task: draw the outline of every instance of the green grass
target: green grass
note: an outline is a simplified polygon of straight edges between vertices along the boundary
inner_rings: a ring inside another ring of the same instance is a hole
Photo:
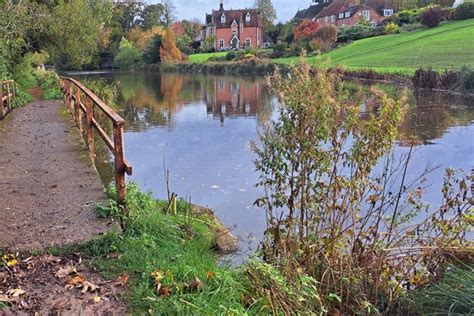
[[[415,306],[421,314],[440,315],[474,315],[474,265],[472,262],[469,264],[461,263],[457,266],[453,266],[443,275],[441,279],[434,283],[419,291],[416,291],[412,294]]]
[[[341,65],[352,70],[365,69],[372,69],[379,72],[388,73],[398,73],[413,74],[419,67],[438,69],[459,68],[463,65],[474,66],[474,19],[448,22],[435,28],[418,30],[412,32],[362,39],[322,55],[323,60],[329,56],[332,65]],[[294,64],[299,62],[299,56],[274,60],[278,63]],[[308,57],[309,64],[317,64],[317,56]]]
[[[146,314],[150,311],[154,314],[244,314],[247,310],[241,302],[241,296],[244,291],[242,270],[217,265],[217,256],[211,249],[213,237],[209,228],[202,220],[185,215],[185,202],[178,203],[178,216],[163,213],[167,203],[156,201],[149,194],[141,193],[136,185],[129,185],[127,198],[129,215],[123,218],[126,229],[122,235],[111,234],[82,246],[78,250],[84,254],[93,257],[92,264],[99,268],[106,278],[113,279],[122,274],[129,275],[129,285],[130,290],[123,296],[132,314]],[[157,295],[157,283],[151,274],[158,269],[164,276],[161,282],[162,287],[170,288],[170,296]],[[108,209],[109,215],[120,214],[114,206],[111,198],[112,208],[101,208],[102,215]],[[202,289],[189,286],[197,277],[202,283]],[[119,253],[120,257],[111,259],[106,256],[113,251]]]
[[[206,53],[194,54],[189,56],[189,61],[195,63],[201,63],[205,62],[209,59],[213,57],[221,57],[226,56],[228,52],[215,52],[213,53]]]

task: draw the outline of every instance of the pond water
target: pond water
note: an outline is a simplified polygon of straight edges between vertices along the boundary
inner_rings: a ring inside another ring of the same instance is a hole
[[[258,138],[258,128],[268,120],[276,118],[276,100],[269,93],[264,80],[259,78],[193,75],[136,73],[102,73],[86,76],[91,79],[98,77],[121,81],[123,96],[118,105],[120,114],[126,119],[125,136],[126,156],[134,168],[134,174],[128,180],[137,182],[142,189],[151,191],[158,198],[166,198],[165,167],[170,173],[170,189],[180,197],[191,199],[192,203],[208,206],[240,237],[243,252],[257,245],[265,228],[265,212],[252,204],[262,194],[262,190],[254,186],[259,179],[253,164],[255,156],[251,149],[250,143]],[[427,165],[440,167],[427,176],[425,200],[436,205],[441,201],[440,191],[444,170],[448,167],[462,168],[468,173],[474,165],[474,98],[430,91],[409,91],[411,110],[401,129],[401,138],[394,149],[397,155],[408,152],[409,148],[405,143],[409,136],[416,136],[417,142],[408,171],[408,176],[417,176]],[[382,86],[392,97],[401,94],[401,89],[393,86]]]

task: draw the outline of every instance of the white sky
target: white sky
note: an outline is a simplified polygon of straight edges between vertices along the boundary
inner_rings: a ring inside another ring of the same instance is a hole
[[[202,23],[204,22],[205,14],[212,12],[212,9],[218,9],[219,7],[220,0],[174,0],[173,2],[177,10],[178,19],[191,19],[196,18]],[[296,0],[292,1],[284,0],[273,0],[274,7],[276,8],[278,21],[286,21],[292,18],[295,14],[298,8],[307,8],[311,1],[309,0]],[[254,7],[255,0],[224,0],[224,7],[228,9],[232,8],[237,9]],[[159,0],[148,0],[147,3],[155,3],[160,2]]]

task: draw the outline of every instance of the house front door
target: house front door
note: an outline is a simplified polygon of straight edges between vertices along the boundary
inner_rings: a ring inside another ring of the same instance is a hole
[[[239,41],[236,37],[232,37],[234,38],[231,41],[231,47],[234,49],[239,49]]]

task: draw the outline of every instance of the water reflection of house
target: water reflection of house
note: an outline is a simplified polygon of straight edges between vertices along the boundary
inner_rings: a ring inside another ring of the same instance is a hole
[[[213,89],[207,89],[205,93],[205,101],[207,105],[207,113],[213,115],[213,117],[218,118],[223,122],[225,117],[238,116],[256,116],[262,106],[263,102],[262,98],[264,85],[260,82],[245,80],[236,80],[223,77],[218,77],[213,79]]]

